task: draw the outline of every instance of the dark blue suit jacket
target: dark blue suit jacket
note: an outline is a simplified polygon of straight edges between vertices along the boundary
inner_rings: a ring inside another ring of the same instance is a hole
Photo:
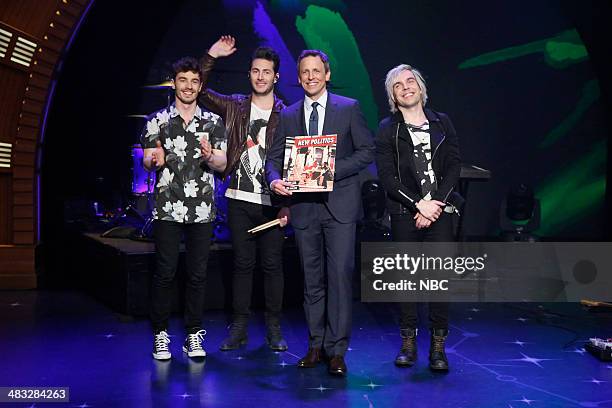
[[[324,202],[335,220],[341,223],[355,222],[362,217],[360,182],[358,173],[369,165],[374,159],[375,149],[371,133],[367,127],[364,117],[356,100],[329,93],[326,107],[323,134],[338,134],[337,142],[333,193],[296,193],[292,195],[290,207],[291,215],[291,224],[296,228],[306,228],[318,214],[314,209],[315,203]],[[281,111],[280,119],[272,145],[267,153],[266,164],[266,175],[268,183],[282,178],[286,137],[308,135],[304,118],[303,99]]]

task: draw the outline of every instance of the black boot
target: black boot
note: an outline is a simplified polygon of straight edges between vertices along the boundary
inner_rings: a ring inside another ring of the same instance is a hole
[[[233,323],[231,324],[228,337],[224,339],[220,347],[220,351],[225,351],[234,350],[239,348],[247,344],[248,340],[247,332],[248,320],[242,319],[234,319]]]
[[[274,351],[286,351],[288,348],[287,342],[285,340],[282,336],[280,324],[280,319],[266,319],[267,332],[266,337],[266,341],[270,349]]]
[[[431,370],[438,371],[446,371],[449,369],[448,362],[445,350],[445,341],[448,335],[448,329],[431,329],[431,341],[429,355],[429,359],[430,363],[429,366]]]
[[[402,339],[402,345],[400,350],[395,360],[395,365],[399,367],[410,367],[414,365],[416,361],[417,357],[416,338],[417,333],[417,329],[414,328],[410,329],[400,329],[400,335]]]

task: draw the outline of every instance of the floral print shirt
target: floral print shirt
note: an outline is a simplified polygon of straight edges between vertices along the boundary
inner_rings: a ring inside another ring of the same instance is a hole
[[[215,220],[214,188],[215,184],[213,171],[207,167],[201,156],[200,141],[206,138],[215,149],[226,150],[225,128],[220,117],[209,112],[203,112],[198,105],[193,119],[186,124],[173,103],[169,108],[163,109],[150,115],[141,136],[142,149],[155,148],[159,139],[165,153],[165,165],[158,169],[156,174],[154,219],[184,223],[206,223]]]

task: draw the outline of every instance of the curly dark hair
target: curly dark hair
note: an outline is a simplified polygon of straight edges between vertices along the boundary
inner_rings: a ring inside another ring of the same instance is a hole
[[[185,72],[192,72],[198,74],[200,78],[202,77],[201,70],[201,66],[199,62],[196,58],[190,57],[183,57],[172,64],[173,73],[173,77],[175,80],[178,73]]]

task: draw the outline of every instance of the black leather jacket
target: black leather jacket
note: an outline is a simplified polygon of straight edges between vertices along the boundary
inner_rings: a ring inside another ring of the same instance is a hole
[[[376,160],[379,179],[387,195],[387,208],[390,214],[417,213],[416,203],[422,199],[420,187],[417,180],[413,158],[414,146],[400,111],[384,119],[380,123],[376,138]],[[458,141],[454,127],[447,114],[425,109],[425,113],[430,125],[430,133],[432,149],[432,166],[437,180],[437,191],[432,195],[432,199],[453,204],[451,197],[459,180],[461,166]]]
[[[215,63],[215,58],[207,54],[201,59],[201,74],[202,90],[199,96],[199,102],[206,108],[222,117],[226,128],[227,139],[227,165],[223,174],[223,178],[227,177],[237,166],[246,142],[250,115],[251,103],[251,95],[236,94],[230,95],[224,95],[207,88],[208,77]],[[285,106],[283,102],[274,95],[274,105],[266,129],[266,153],[271,145],[279,119],[279,113]]]

